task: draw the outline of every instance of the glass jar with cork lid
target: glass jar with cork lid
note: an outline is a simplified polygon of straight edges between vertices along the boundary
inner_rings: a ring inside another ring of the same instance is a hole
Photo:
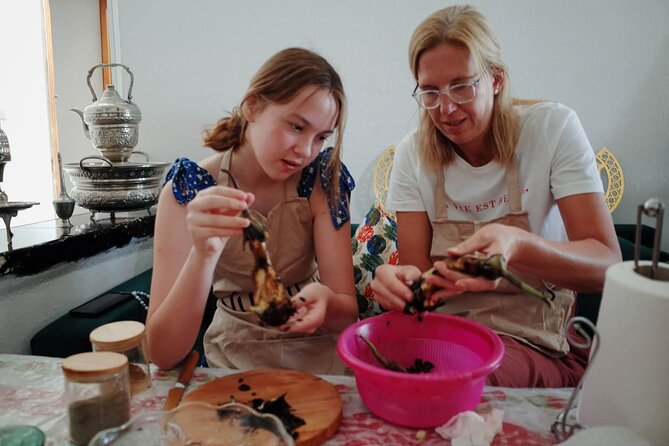
[[[87,444],[96,433],[105,429],[121,425],[130,419],[130,386],[128,374],[128,360],[126,356],[116,352],[87,352],[70,356],[63,360],[61,365],[65,379],[65,398],[68,416],[70,437],[73,442],[80,445]]]
[[[149,364],[144,354],[145,325],[137,321],[118,321],[103,325],[95,329],[90,333],[89,337],[94,351],[115,352],[124,354],[128,358],[129,366],[130,390],[132,396],[150,387],[151,382],[150,369]]]

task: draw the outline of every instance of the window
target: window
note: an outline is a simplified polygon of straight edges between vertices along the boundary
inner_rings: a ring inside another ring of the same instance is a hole
[[[0,110],[5,117],[1,124],[10,142],[11,160],[5,165],[3,181],[1,186],[8,196],[9,201],[35,201],[41,204],[20,212],[11,221],[12,226],[53,219],[54,213],[51,203],[54,196],[54,180],[52,168],[52,152],[48,92],[48,82],[44,33],[44,6],[42,1],[1,1],[0,6],[0,60],[2,64],[0,71]],[[4,230],[4,223],[0,229]]]

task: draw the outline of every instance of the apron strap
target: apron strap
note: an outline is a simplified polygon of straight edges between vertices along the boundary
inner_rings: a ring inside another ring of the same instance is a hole
[[[512,213],[519,213],[522,211],[521,198],[521,192],[519,180],[518,168],[515,155],[514,155],[507,169],[506,177],[510,203],[510,208]]]
[[[445,180],[443,170],[443,165],[437,171],[437,183],[435,191],[435,203],[436,219],[447,219],[448,215],[446,203],[445,186]]]
[[[293,175],[283,182],[283,193],[282,202],[290,201],[299,197],[297,189],[298,183],[301,177],[301,172],[300,172]],[[219,184],[233,187],[232,182],[226,173],[223,173],[220,169],[230,170],[232,154],[234,149],[224,151],[222,156],[218,174],[217,175],[217,180]]]
[[[224,151],[222,156],[221,161],[217,175],[217,180],[219,185],[223,185],[233,187],[232,182],[228,175],[220,170],[223,169],[230,170],[231,159],[234,148],[231,149]],[[222,181],[223,178],[226,181]]]

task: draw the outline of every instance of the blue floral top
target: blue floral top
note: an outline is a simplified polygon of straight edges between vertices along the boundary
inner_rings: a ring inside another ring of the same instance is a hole
[[[355,188],[355,183],[346,166],[342,163],[340,172],[339,185],[340,198],[337,203],[333,203],[330,194],[332,178],[327,169],[327,165],[333,152],[331,147],[320,153],[312,163],[303,169],[298,186],[298,196],[309,198],[313,190],[316,178],[320,176],[320,184],[327,197],[331,218],[334,226],[337,230],[350,219],[348,203],[350,202],[351,191]],[[179,203],[186,204],[192,200],[199,191],[215,185],[216,181],[207,170],[187,158],[182,158],[177,159],[171,167],[166,177],[166,182],[172,180],[172,189],[174,196]]]

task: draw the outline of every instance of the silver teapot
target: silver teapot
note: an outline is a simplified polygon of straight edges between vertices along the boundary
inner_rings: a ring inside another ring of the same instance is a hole
[[[134,75],[127,66],[116,63],[99,64],[89,69],[87,77],[87,83],[93,97],[93,103],[85,107],[83,112],[78,109],[70,109],[81,117],[83,123],[85,135],[101,153],[105,157],[113,162],[125,162],[130,156],[138,141],[138,125],[141,120],[141,111],[131,100],[131,95],[134,79]],[[121,66],[128,72],[130,79],[127,100],[123,99],[112,85],[108,85],[99,100],[90,82],[91,76],[96,68]]]

